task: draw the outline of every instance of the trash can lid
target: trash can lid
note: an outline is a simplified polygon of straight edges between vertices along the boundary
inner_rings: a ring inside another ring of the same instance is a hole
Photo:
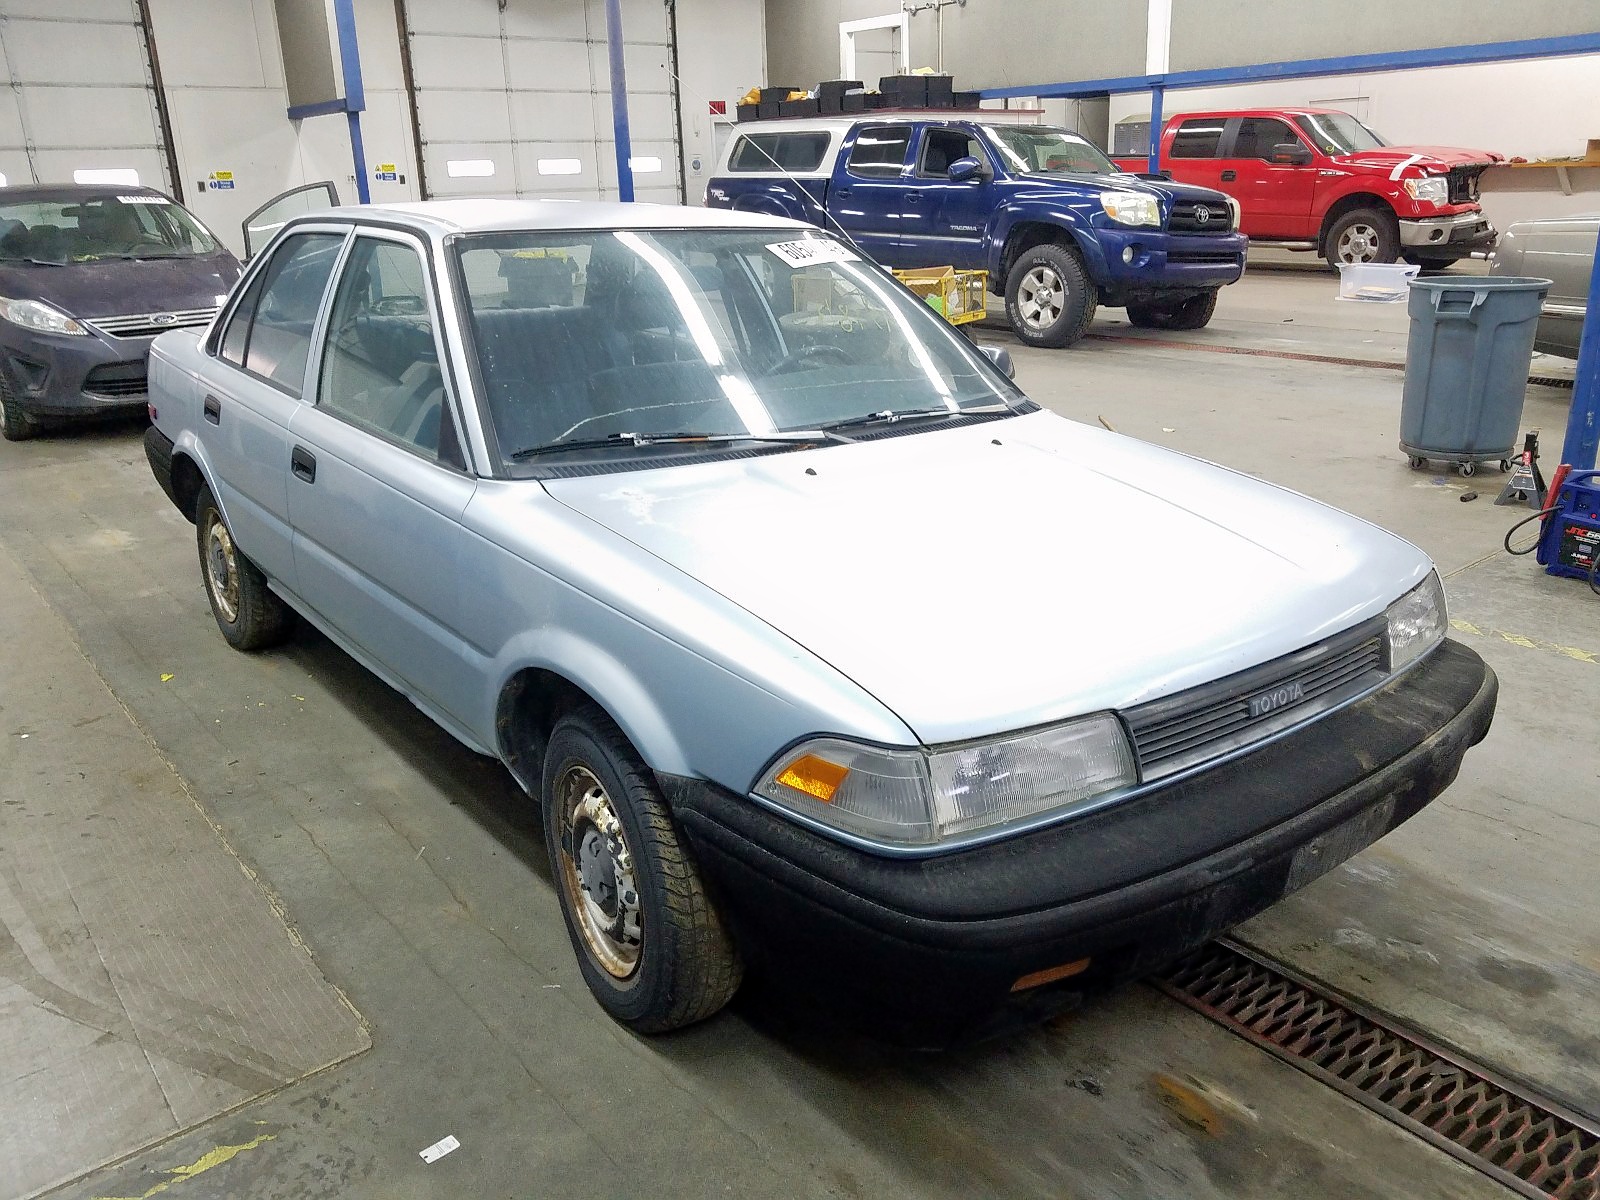
[[[1552,280],[1544,278],[1504,276],[1456,276],[1445,278],[1414,278],[1410,280],[1410,288],[1427,291],[1460,291],[1467,290],[1484,294],[1496,291],[1506,292],[1547,291],[1553,284]]]

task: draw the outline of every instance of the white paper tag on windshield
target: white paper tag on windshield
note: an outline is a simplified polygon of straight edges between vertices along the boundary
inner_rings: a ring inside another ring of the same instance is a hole
[[[768,244],[766,248],[792,267],[797,268],[820,263],[858,261],[859,257],[839,242],[822,238],[808,238],[799,240]]]
[[[162,205],[166,205],[170,202],[165,197],[142,195],[120,195],[116,198],[120,203],[127,204]]]

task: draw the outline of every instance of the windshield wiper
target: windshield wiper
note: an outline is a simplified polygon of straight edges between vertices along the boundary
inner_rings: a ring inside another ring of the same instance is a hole
[[[29,257],[9,257],[0,258],[0,262],[15,263],[24,263],[42,266],[64,266],[68,264],[63,260],[45,260]]]
[[[716,445],[749,441],[773,443],[812,443],[822,441],[847,442],[851,440],[826,429],[788,430],[767,433],[707,433],[685,432],[653,433],[625,432],[609,434],[602,437],[554,441],[517,450],[508,456],[511,460],[518,461],[551,453],[572,450],[626,447],[632,448],[664,444],[705,444]]]
[[[907,419],[930,418],[947,418],[972,415],[1001,415],[1016,412],[1010,405],[998,404],[971,407],[953,410],[944,406],[902,410],[882,410],[826,423],[819,428],[827,432],[878,424],[892,424]]]

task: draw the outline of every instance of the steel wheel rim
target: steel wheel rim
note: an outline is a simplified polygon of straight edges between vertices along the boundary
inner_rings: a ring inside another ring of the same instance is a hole
[[[1348,263],[1367,263],[1375,260],[1380,239],[1378,231],[1373,227],[1364,223],[1358,223],[1350,226],[1343,232],[1339,240],[1337,251],[1340,261]]]
[[[597,965],[616,980],[627,980],[637,972],[642,952],[643,921],[630,846],[607,792],[592,770],[576,763],[564,769],[554,790],[560,822],[560,880],[580,935]]]
[[[1060,318],[1066,300],[1060,276],[1049,266],[1041,264],[1033,267],[1024,276],[1019,286],[1018,307],[1024,322],[1032,329],[1047,328]]]
[[[229,531],[219,515],[212,511],[208,522],[206,534],[205,572],[209,592],[224,620],[230,624],[237,620],[239,608],[239,575],[236,553]]]

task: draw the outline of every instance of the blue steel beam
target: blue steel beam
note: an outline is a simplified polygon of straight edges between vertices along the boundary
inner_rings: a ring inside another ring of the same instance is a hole
[[[610,83],[613,113],[618,180],[619,198],[626,203],[634,200],[634,182],[631,164],[631,144],[624,63],[624,48],[620,0],[607,0],[606,7]]]
[[[1587,313],[1581,336],[1574,389],[1566,434],[1560,462],[1570,463],[1575,470],[1593,469],[1596,464],[1597,443],[1600,439],[1600,245],[1597,245],[1590,281]]]
[[[365,108],[363,83],[352,0],[333,0],[336,27],[340,51],[344,88],[344,110],[347,114],[358,202],[364,204],[370,203],[370,189],[360,125],[360,112]]]
[[[1164,87],[1157,86],[1152,89],[1152,111],[1150,121],[1147,170],[1153,174],[1160,172],[1159,161],[1162,136]]]

